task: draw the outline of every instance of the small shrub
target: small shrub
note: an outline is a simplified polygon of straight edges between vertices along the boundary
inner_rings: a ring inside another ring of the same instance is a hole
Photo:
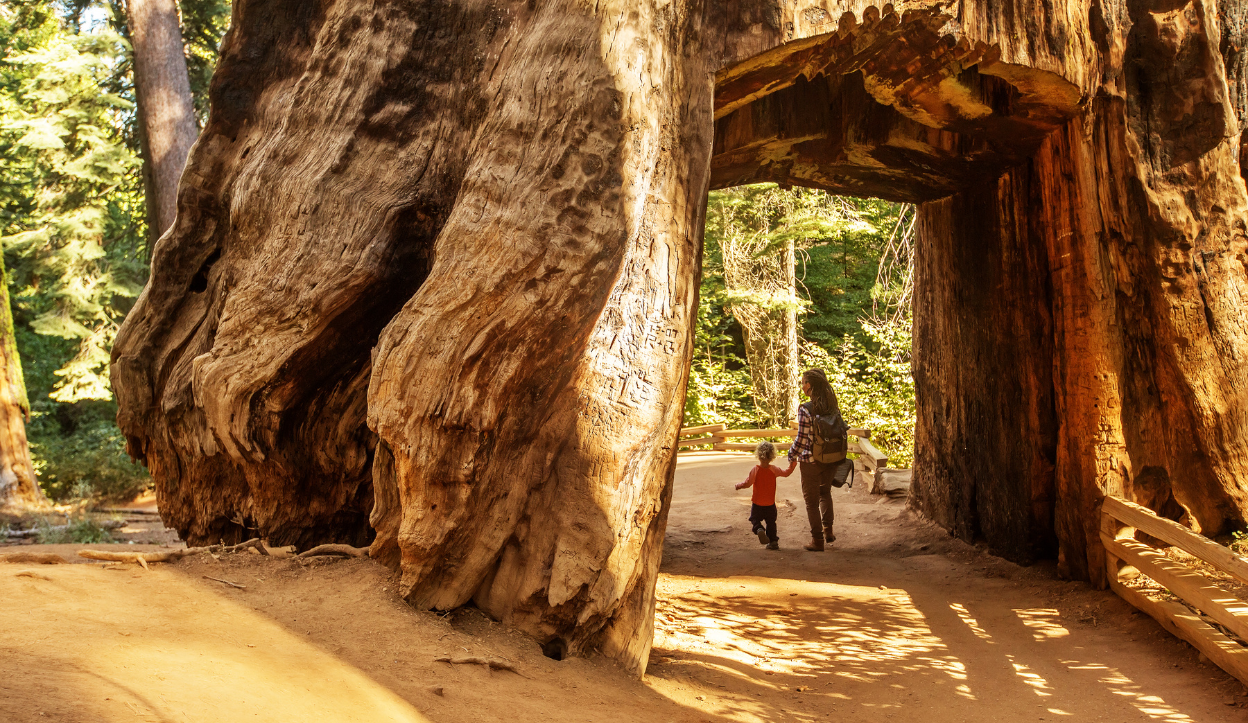
[[[96,544],[113,542],[113,538],[107,529],[88,516],[84,515],[78,518],[70,520],[67,526],[54,524],[46,518],[40,519],[37,523],[38,531],[36,537],[39,544],[65,544],[69,543],[86,544]]]
[[[806,367],[824,368],[832,388],[836,392],[843,417],[851,427],[860,427],[872,430],[872,444],[889,457],[889,467],[905,468],[912,465],[914,454],[914,437],[917,414],[914,386],[910,365],[910,335],[908,325],[878,325],[864,322],[862,326],[867,337],[879,348],[873,352],[852,336],[845,337],[833,354],[813,343],[803,347],[803,361]]]
[[[150,476],[144,467],[131,461],[125,451],[124,437],[111,419],[91,419],[79,424],[69,434],[37,417],[31,429],[31,451],[36,473],[45,492],[52,499],[58,501],[70,499],[96,499],[118,502],[131,500],[150,485]]]
[[[1229,546],[1232,552],[1239,556],[1248,557],[1248,532],[1242,531],[1236,531],[1232,533],[1232,541]]]

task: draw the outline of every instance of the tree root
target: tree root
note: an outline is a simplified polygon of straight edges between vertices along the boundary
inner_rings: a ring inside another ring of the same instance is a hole
[[[218,582],[237,589],[246,589],[246,586],[241,584],[218,578],[213,577],[206,575],[201,576],[206,579]]]
[[[445,662],[453,665],[464,664],[473,664],[486,666],[492,670],[503,670],[515,673],[524,677],[513,665],[503,660],[495,658],[486,658],[475,656],[467,656],[455,658],[448,656],[434,658],[434,662]]]
[[[363,547],[358,548],[343,544],[325,544],[313,548],[295,556],[295,559],[303,559],[320,556],[332,555],[355,558],[365,558],[369,557],[369,547]]]
[[[0,554],[0,562],[13,563],[56,564],[68,564],[69,561],[57,554],[51,553],[41,553],[19,552],[17,553]]]
[[[264,556],[287,557],[293,548],[268,548],[260,538],[254,538],[245,542],[230,546],[216,545],[150,553],[86,550],[80,550],[77,554],[82,558],[113,562],[136,563],[147,569],[148,563],[173,562],[187,556],[206,553],[235,553],[253,549]],[[320,545],[294,557],[298,559],[330,555],[356,558],[368,557],[369,551],[367,547],[357,548],[341,544]],[[16,562],[37,562],[29,556],[33,553],[16,553],[18,557],[26,554],[26,558],[10,560]],[[50,562],[68,562],[55,555],[51,555],[57,559]]]
[[[217,545],[212,547],[201,547],[167,551],[146,553],[87,550],[78,551],[78,556],[88,559],[117,562],[134,562],[147,569],[149,563],[175,561],[189,555],[212,552]]]
[[[496,658],[488,658],[476,656],[465,656],[454,658],[447,656],[434,658],[434,662],[444,662],[455,665],[462,664],[468,664],[483,665],[494,670],[505,670],[519,674],[519,671],[511,664],[506,661]]]
[[[240,552],[247,549],[252,548],[256,549],[261,555],[269,556],[270,552],[260,538],[253,538],[249,540],[230,547],[221,548],[223,552]]]

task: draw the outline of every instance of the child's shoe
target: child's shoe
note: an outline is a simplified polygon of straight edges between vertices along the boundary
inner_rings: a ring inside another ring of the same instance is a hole
[[[765,528],[761,527],[756,527],[754,531],[757,536],[760,543],[766,545],[769,541]]]
[[[774,541],[772,541],[767,544],[767,550],[780,550],[778,542]]]

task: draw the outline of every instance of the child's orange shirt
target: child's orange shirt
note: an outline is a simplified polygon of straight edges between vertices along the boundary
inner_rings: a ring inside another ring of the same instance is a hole
[[[770,464],[765,466],[761,465],[756,466],[753,474],[754,478],[752,489],[752,504],[766,506],[774,505],[777,482],[777,477]]]

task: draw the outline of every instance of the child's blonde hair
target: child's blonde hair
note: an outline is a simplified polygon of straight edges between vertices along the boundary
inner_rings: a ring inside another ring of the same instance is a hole
[[[768,464],[776,457],[776,451],[772,442],[764,440],[758,443],[754,451],[755,456],[759,459],[760,463],[764,464]]]

